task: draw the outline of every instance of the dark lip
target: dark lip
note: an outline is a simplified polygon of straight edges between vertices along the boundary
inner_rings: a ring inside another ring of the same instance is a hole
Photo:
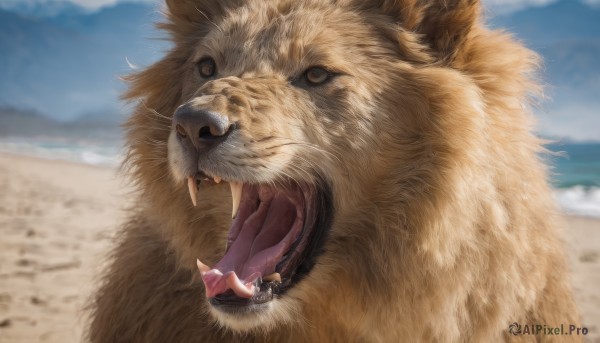
[[[209,299],[210,304],[216,307],[218,307],[227,312],[234,312],[239,313],[240,309],[249,308],[260,308],[260,306],[272,301],[275,295],[280,295],[280,290],[283,284],[290,282],[289,278],[288,280],[282,280],[282,283],[274,282],[266,282],[260,281],[256,283],[260,290],[256,292],[254,296],[250,299],[238,297],[230,290],[215,297]]]
[[[291,254],[287,254],[278,264],[276,270],[283,272],[281,283],[274,281],[269,282],[257,280],[255,285],[259,289],[252,298],[248,299],[236,296],[231,290],[208,299],[211,305],[223,312],[231,314],[243,314],[257,312],[267,309],[269,302],[277,298],[284,296],[286,292],[308,275],[315,265],[318,258],[324,251],[324,246],[333,218],[334,210],[331,189],[328,182],[319,177],[315,185],[318,194],[315,206],[318,212],[313,228],[304,227],[301,234],[291,247],[290,251],[294,250],[304,243],[305,247],[300,255],[295,255],[295,261],[290,261]],[[294,266],[293,270],[284,270],[292,265]]]

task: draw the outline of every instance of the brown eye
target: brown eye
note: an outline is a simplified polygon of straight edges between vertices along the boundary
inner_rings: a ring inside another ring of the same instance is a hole
[[[207,57],[208,58],[204,58],[198,62],[197,66],[201,77],[205,78],[209,78],[214,76],[216,72],[216,64],[213,58]]]
[[[304,76],[306,80],[309,85],[319,85],[323,84],[328,81],[329,81],[332,75],[330,72],[323,68],[319,67],[312,67],[307,69]]]

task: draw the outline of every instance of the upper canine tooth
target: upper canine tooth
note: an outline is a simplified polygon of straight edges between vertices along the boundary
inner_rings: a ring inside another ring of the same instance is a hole
[[[199,270],[201,273],[202,274],[206,273],[212,269],[203,263],[198,259],[197,260],[197,266]]]
[[[217,176],[214,177],[214,182],[218,184],[218,182],[219,184],[222,180],[223,179]]]
[[[241,198],[242,192],[243,183],[237,182],[230,182],[232,201],[232,218],[236,217],[238,211]]]
[[[198,191],[197,184],[195,177],[189,175],[188,180],[188,188],[191,199],[194,206],[194,208],[197,204],[197,195]]]

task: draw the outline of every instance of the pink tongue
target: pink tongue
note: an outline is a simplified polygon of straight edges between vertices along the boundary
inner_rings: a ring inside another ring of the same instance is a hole
[[[245,185],[242,196],[239,213],[230,230],[230,242],[228,250],[222,259],[211,269],[199,261],[199,267],[206,290],[206,296],[210,298],[223,293],[230,289],[238,296],[244,298],[250,298],[256,290],[254,282],[263,276],[274,273],[276,266],[301,232],[303,223],[304,201],[301,192],[275,192],[264,188],[260,189]],[[260,205],[255,206],[260,198]]]

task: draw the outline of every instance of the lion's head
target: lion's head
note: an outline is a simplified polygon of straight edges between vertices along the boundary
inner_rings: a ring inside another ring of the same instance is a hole
[[[159,62],[133,77],[129,98],[142,100],[129,124],[129,160],[138,183],[142,186],[144,203],[160,220],[182,264],[190,268],[197,257],[209,309],[221,324],[238,331],[269,327],[278,322],[297,320],[305,313],[330,313],[322,320],[338,320],[346,325],[365,325],[354,314],[382,310],[367,303],[386,304],[386,300],[415,296],[420,287],[428,287],[416,273],[428,273],[425,258],[441,265],[451,262],[463,236],[439,229],[441,221],[462,222],[455,206],[468,204],[461,215],[471,218],[477,217],[472,194],[486,187],[495,162],[485,154],[493,144],[495,119],[488,118],[484,93],[496,90],[477,85],[482,74],[477,60],[492,60],[493,49],[508,49],[493,44],[506,39],[478,27],[479,3],[474,0],[425,1],[407,0],[251,1],[167,0],[167,21],[161,25],[174,41],[171,51]],[[520,66],[506,71],[505,96],[524,93],[523,74],[529,71],[531,54],[515,46],[509,47],[518,53],[485,68],[501,70],[502,63]],[[521,102],[512,100],[499,106],[520,109]],[[378,313],[366,317],[377,321]],[[481,183],[471,183],[474,174]]]

